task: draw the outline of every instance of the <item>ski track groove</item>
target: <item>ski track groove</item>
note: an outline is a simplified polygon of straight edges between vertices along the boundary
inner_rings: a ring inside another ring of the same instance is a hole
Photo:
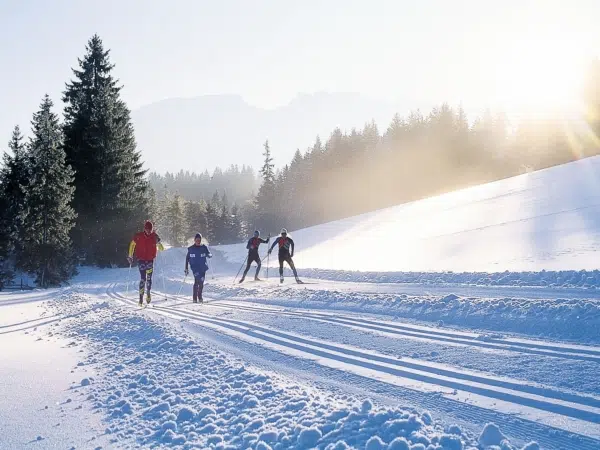
[[[455,334],[433,330],[421,330],[417,328],[404,325],[394,324],[389,322],[379,323],[365,319],[355,318],[340,314],[338,319],[328,314],[323,314],[300,311],[291,311],[284,309],[280,310],[246,305],[234,305],[217,300],[210,302],[210,306],[231,309],[241,309],[251,312],[256,312],[309,319],[339,324],[374,331],[378,331],[426,340],[443,342],[462,345],[479,347],[487,349],[502,350],[568,359],[582,360],[600,363],[600,351],[591,349],[562,347],[543,344],[513,341],[505,341],[495,338],[486,338],[486,342],[464,334]]]
[[[492,416],[491,421],[502,419],[500,426],[514,436],[524,440],[532,438],[532,428],[538,429],[536,439],[545,448],[569,448],[577,441],[578,448],[582,450],[600,449],[600,441],[596,439],[541,423],[509,415],[500,411],[491,410],[467,403],[417,391],[344,371],[343,369],[325,368],[331,370],[343,372],[346,377],[367,379],[366,385],[378,384],[384,386],[387,393],[390,385],[403,392],[403,398],[408,392],[420,398],[417,404],[425,406],[429,403],[434,410],[440,409],[440,402],[448,404],[442,411],[451,412],[453,416],[463,417],[471,423],[481,423],[483,417]],[[316,354],[318,353],[299,344],[294,345],[276,338],[269,338],[252,331],[263,328],[255,325],[227,319],[216,318],[192,311],[183,311],[172,306],[163,306],[159,304],[152,307],[155,312],[161,315],[178,317],[189,322],[225,336],[227,334],[202,325],[202,321],[238,331],[262,340]],[[573,414],[578,419],[599,423],[598,414],[545,402],[533,400],[533,404],[537,405],[539,409],[557,413],[556,409]],[[107,295],[136,309],[136,301],[125,297],[116,292],[116,283],[107,288]],[[265,328],[266,333],[285,335],[285,339],[305,341],[312,346],[323,346],[323,344]],[[372,363],[368,365],[360,362],[361,367],[367,367],[387,373],[391,373],[388,368]],[[340,358],[325,351],[321,351],[319,356],[339,361]],[[485,393],[479,395],[493,394],[491,398],[497,398],[498,392],[475,388]],[[513,400],[522,400],[515,403],[526,405],[519,396],[512,395]],[[460,388],[473,393],[472,386],[465,386]],[[372,359],[373,355],[363,354],[359,357]],[[445,386],[432,377],[434,385]],[[472,408],[475,412],[470,415],[464,409]],[[430,402],[423,402],[423,398],[432,398]],[[335,351],[346,350],[331,346]],[[373,392],[383,392],[380,387]],[[456,387],[456,383],[452,383],[450,387]],[[179,299],[175,296],[169,296],[173,299]],[[240,338],[228,337],[240,341]],[[503,395],[502,400],[509,401]],[[404,372],[401,376],[408,376]],[[364,381],[358,385],[365,385]]]

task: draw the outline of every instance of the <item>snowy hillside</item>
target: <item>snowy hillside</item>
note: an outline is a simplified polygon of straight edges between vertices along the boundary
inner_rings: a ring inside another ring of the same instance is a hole
[[[342,271],[364,271],[383,272],[406,271],[472,271],[487,272],[596,269],[599,265],[597,252],[600,248],[600,157],[593,157],[553,168],[462,190],[298,231],[291,233],[297,245],[295,261],[298,267]],[[245,256],[244,245],[220,247],[231,261],[241,263]]]

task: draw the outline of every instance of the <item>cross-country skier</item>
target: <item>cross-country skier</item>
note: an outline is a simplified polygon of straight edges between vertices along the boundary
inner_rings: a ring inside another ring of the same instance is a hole
[[[252,262],[256,262],[257,266],[255,277],[255,281],[261,281],[258,277],[261,267],[261,259],[259,255],[259,247],[261,243],[268,244],[270,240],[269,236],[266,241],[260,237],[260,231],[256,230],[253,237],[248,240],[247,246],[248,252],[247,265],[242,277],[239,283],[243,282],[251,266]]]
[[[283,228],[279,237],[277,237],[268,252],[270,254],[275,246],[279,245],[279,265],[280,281],[282,284],[284,280],[283,273],[283,266],[284,262],[287,262],[294,274],[297,283],[302,284],[302,281],[298,277],[298,275],[294,263],[292,259],[294,254],[294,242],[291,238],[287,236],[287,230]]]
[[[138,266],[140,274],[139,291],[139,301],[140,307],[143,303],[144,292],[146,287],[146,300],[149,305],[151,301],[152,275],[153,275],[154,260],[157,255],[157,249],[163,252],[164,248],[160,238],[153,230],[153,225],[151,221],[146,221],[144,225],[144,231],[135,234],[129,246],[128,261],[132,265],[134,254],[138,261]]]
[[[190,267],[195,279],[193,290],[193,303],[203,303],[203,299],[202,295],[204,284],[206,271],[208,270],[207,258],[212,258],[212,255],[206,245],[202,244],[202,235],[197,233],[194,240],[194,244],[188,248],[185,264],[185,268],[184,272],[186,276],[189,274],[189,269]]]

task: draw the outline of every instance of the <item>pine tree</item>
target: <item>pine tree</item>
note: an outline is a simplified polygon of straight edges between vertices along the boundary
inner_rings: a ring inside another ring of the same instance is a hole
[[[223,235],[222,212],[222,206],[218,192],[215,192],[210,202],[208,203],[206,215],[207,223],[207,234],[210,242],[218,243],[222,241]]]
[[[174,247],[180,247],[184,245],[186,241],[186,234],[185,232],[187,227],[185,214],[184,213],[184,207],[182,198],[179,194],[175,194],[167,210],[168,224],[168,240]]]
[[[71,205],[74,193],[73,180],[73,170],[65,163],[66,157],[62,145],[62,135],[57,116],[52,111],[53,104],[47,94],[41,103],[40,110],[33,115],[32,128],[33,135],[29,141],[30,181],[25,197],[25,213],[23,225],[24,233],[24,253],[23,268],[36,276],[36,283],[43,287],[58,285],[75,273],[75,260],[69,235],[74,223],[76,215]]]
[[[255,201],[256,207],[255,227],[274,231],[278,225],[277,204],[276,175],[274,170],[274,166],[269,144],[267,139],[264,145],[264,163],[261,169],[260,173],[263,179],[262,183]]]
[[[0,266],[4,267],[0,271],[5,271],[8,279],[12,271],[8,270],[10,266],[21,263],[23,251],[22,245],[23,239],[23,226],[25,194],[30,181],[27,151],[20,128],[16,125],[8,146],[12,154],[4,153],[2,169],[0,171],[0,209],[2,213],[0,217]]]
[[[137,150],[129,110],[120,97],[121,88],[111,74],[113,67],[109,59],[109,51],[104,49],[101,39],[95,34],[88,42],[84,58],[79,61],[79,69],[72,70],[76,79],[67,84],[63,99],[65,103],[64,146],[68,162],[75,171],[75,196],[73,204],[79,216],[73,234],[75,246],[85,254],[87,262],[104,266],[124,263],[123,255],[131,236],[148,215],[148,187],[140,154]]]
[[[187,227],[187,231],[186,233],[187,237],[192,237],[199,232],[208,238],[207,223],[207,207],[206,202],[202,201],[200,202],[186,202],[184,208]]]

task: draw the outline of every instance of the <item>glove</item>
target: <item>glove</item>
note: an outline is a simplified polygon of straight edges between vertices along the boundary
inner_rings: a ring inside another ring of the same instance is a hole
[[[133,264],[133,259],[130,255],[129,257],[128,255],[127,260],[128,261],[130,266]]]
[[[189,275],[189,270],[186,268],[184,271],[185,276]]]
[[[210,252],[207,256],[208,258],[212,258],[213,256]]]
[[[270,255],[272,253],[272,249],[269,249],[268,254]]]

